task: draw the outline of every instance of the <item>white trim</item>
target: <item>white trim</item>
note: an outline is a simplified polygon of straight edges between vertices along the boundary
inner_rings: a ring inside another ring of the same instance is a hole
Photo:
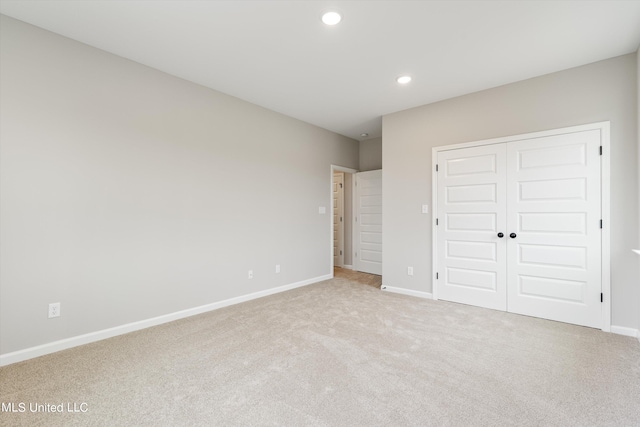
[[[438,300],[437,271],[438,262],[437,255],[438,248],[437,241],[437,228],[436,224],[438,211],[438,206],[437,202],[438,196],[438,180],[437,182],[438,175],[436,168],[438,165],[438,153],[440,150],[436,147],[432,147],[432,165],[431,169],[432,173],[432,213],[431,217],[432,225],[432,272],[432,291],[434,300]]]
[[[602,310],[602,330],[606,332],[611,332],[611,299],[610,261],[611,259],[610,244],[611,228],[610,203],[610,190],[611,186],[610,179],[610,122],[593,123],[592,127],[601,129],[601,143],[603,151],[601,158],[601,215],[603,222],[603,227],[601,237],[601,255],[602,259],[601,270],[601,287],[604,298]]]
[[[333,277],[334,262],[333,257],[333,178],[334,172],[340,172],[349,173],[355,175],[358,171],[354,169],[349,168],[331,164],[330,166],[329,187],[329,214],[330,218],[329,225],[329,252],[330,264],[329,262],[331,276]],[[352,243],[353,241],[353,228],[352,230]],[[355,179],[353,179],[352,186],[354,185]],[[352,193],[352,202],[353,200],[353,191]]]
[[[381,290],[388,292],[406,295],[426,299],[434,299],[432,294],[427,292],[411,290],[403,288],[393,287],[382,285]]]
[[[640,331],[636,329],[631,328],[612,325],[611,327],[611,331],[610,332],[617,334],[631,337],[640,339]]]
[[[331,279],[334,275],[330,274],[294,283],[225,300],[176,312],[144,320],[126,324],[57,341],[13,352],[0,355],[0,367],[86,344],[158,325],[185,318],[263,297]]]
[[[438,210],[437,201],[437,173],[435,169],[437,164],[437,156],[439,152],[464,148],[503,143],[519,140],[558,135],[565,133],[572,133],[599,129],[601,133],[601,144],[603,148],[603,154],[601,158],[601,215],[603,223],[601,246],[602,266],[601,288],[604,296],[604,301],[602,305],[602,330],[606,332],[612,332],[611,319],[611,292],[610,269],[611,256],[610,245],[611,230],[610,203],[611,176],[610,167],[610,121],[601,122],[510,136],[457,144],[446,145],[432,148],[432,213],[432,272],[432,286],[433,298],[437,300],[437,290],[436,271],[438,263],[437,256],[437,228],[435,223]]]
[[[352,265],[344,265],[340,268],[351,270],[354,270],[354,266]]]

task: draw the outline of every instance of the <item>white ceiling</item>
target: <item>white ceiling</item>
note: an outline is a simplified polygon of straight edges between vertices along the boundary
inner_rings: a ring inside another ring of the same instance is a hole
[[[126,1],[102,0],[68,1],[0,0],[0,12],[7,15],[146,65],[359,140],[365,131],[372,137],[381,136],[381,115],[637,51],[640,43],[640,0],[616,1],[346,1]],[[342,23],[334,27],[325,26],[320,19],[325,10],[339,10],[343,15]],[[405,72],[414,78],[408,86],[399,86],[394,79]]]

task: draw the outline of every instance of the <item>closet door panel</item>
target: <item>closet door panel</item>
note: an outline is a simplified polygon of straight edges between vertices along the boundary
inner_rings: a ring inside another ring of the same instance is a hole
[[[437,228],[438,260],[438,298],[446,300],[506,311],[506,268],[505,238],[498,238],[498,232],[505,233],[506,221],[505,179],[506,175],[505,160],[506,150],[504,144],[486,146],[440,152],[438,156],[438,224]]]
[[[515,236],[507,238],[507,309],[511,312],[593,327],[601,327],[601,280],[600,179],[600,133],[598,129],[507,143],[507,233]]]

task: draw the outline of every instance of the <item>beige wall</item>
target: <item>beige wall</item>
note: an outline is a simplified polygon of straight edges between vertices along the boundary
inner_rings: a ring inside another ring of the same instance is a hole
[[[330,164],[358,168],[358,142],[8,18],[2,17],[0,28],[1,175],[0,232],[0,350],[2,354],[330,274]],[[61,318],[47,320],[47,307],[50,302],[61,302]],[[254,269],[254,280],[247,280],[247,270]],[[318,215],[319,205],[327,207],[326,215]],[[273,272],[277,263],[283,267],[280,275]]]
[[[360,172],[382,169],[382,138],[371,138],[373,139],[364,140],[359,142],[359,170]]]
[[[638,163],[636,83],[637,79],[636,53],[615,58],[388,115],[383,118],[383,163],[384,266],[383,275],[384,285],[426,292],[432,292],[431,215],[420,214],[420,204],[431,203],[431,147],[526,133],[602,121],[611,120],[611,218],[612,316],[612,325],[634,328],[640,323],[640,279],[636,259],[631,251],[639,233],[638,180],[629,178],[637,175]],[[406,276],[406,266],[414,266],[414,277]]]

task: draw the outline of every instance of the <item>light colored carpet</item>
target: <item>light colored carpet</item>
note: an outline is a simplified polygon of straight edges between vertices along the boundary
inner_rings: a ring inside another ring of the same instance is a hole
[[[378,275],[371,274],[359,272],[351,270],[338,267],[334,267],[334,277],[344,279],[354,284],[361,284],[374,287],[375,288],[380,289],[382,284],[382,276]]]
[[[0,413],[2,426],[71,426],[75,425],[134,426],[254,426],[271,425],[298,426],[640,426],[640,343],[635,339],[586,328],[478,308],[387,293],[339,276],[332,280],[1,368],[0,369],[1,402],[86,403],[87,413],[31,413]]]

